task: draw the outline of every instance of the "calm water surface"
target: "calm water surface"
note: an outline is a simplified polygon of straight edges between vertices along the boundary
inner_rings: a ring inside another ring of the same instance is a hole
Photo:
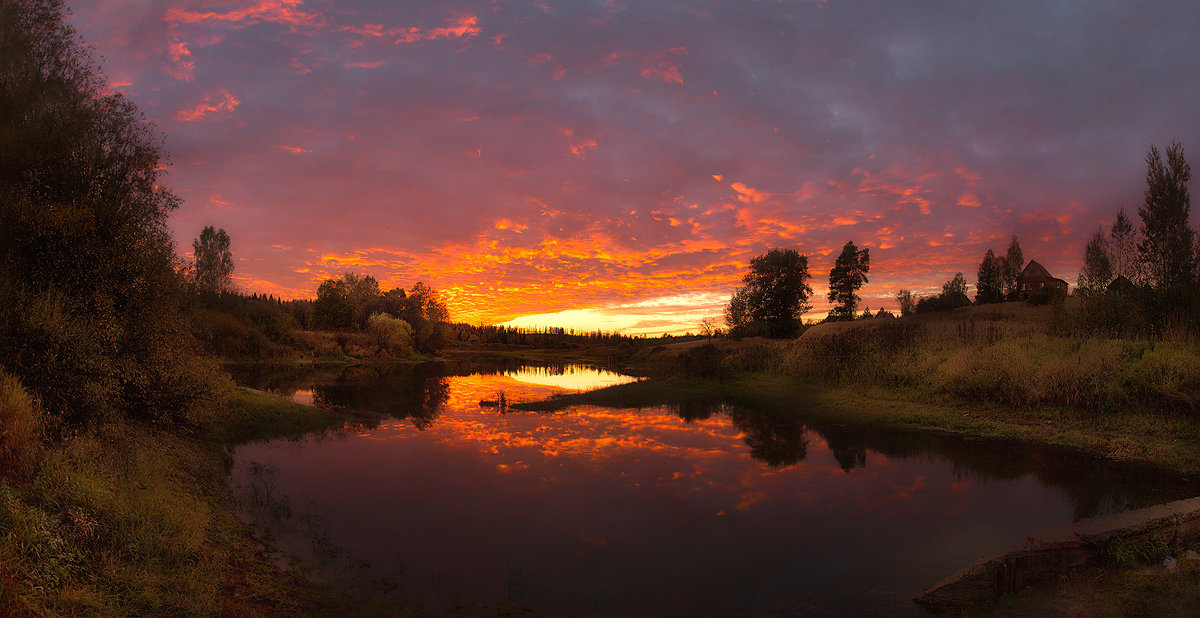
[[[1195,486],[1044,449],[809,424],[794,416],[779,417],[714,402],[685,408],[618,409],[585,405],[552,414],[519,412],[479,405],[503,392],[509,401],[533,400],[633,379],[580,366],[448,365],[390,369],[289,370],[243,367],[234,372],[240,381],[286,394],[302,402],[375,410],[392,415],[378,426],[243,446],[235,452],[231,483],[276,519],[281,543],[300,553],[358,565],[360,578],[386,578],[431,613],[494,614],[499,603],[531,608],[535,615],[922,615],[910,600],[916,592],[981,556],[1022,542],[1029,531],[1083,517],[1194,495]]]

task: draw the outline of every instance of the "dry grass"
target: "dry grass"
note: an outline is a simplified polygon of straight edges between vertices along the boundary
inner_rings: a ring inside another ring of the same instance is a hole
[[[40,445],[41,413],[32,396],[23,388],[18,379],[0,369],[0,477],[6,471],[14,471],[23,468],[35,455]]]

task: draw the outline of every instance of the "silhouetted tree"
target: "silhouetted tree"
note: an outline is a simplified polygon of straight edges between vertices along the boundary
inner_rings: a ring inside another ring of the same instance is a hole
[[[1084,248],[1084,263],[1078,278],[1078,293],[1083,296],[1091,296],[1103,294],[1113,277],[1112,263],[1108,251],[1105,235],[1101,229],[1097,229]]]
[[[408,293],[406,299],[406,307],[403,317],[413,328],[415,342],[418,350],[424,353],[432,352],[441,349],[445,342],[445,329],[448,318],[448,310],[436,292],[430,286],[418,281]]]
[[[354,308],[345,281],[341,279],[330,279],[322,282],[319,287],[312,308],[314,326],[319,329],[340,330],[347,330],[354,327]]]
[[[1139,245],[1141,265],[1150,284],[1160,290],[1184,290],[1194,283],[1195,266],[1194,233],[1189,223],[1190,199],[1187,183],[1190,179],[1190,165],[1185,161],[1182,145],[1176,140],[1166,150],[1167,160],[1165,165],[1157,148],[1152,145],[1146,159],[1147,167],[1145,202],[1138,210],[1143,222],[1142,239]]]
[[[1137,241],[1134,228],[1122,207],[1117,214],[1110,232],[1108,251],[1114,276],[1123,276],[1134,281],[1141,279],[1138,275],[1138,264]]]
[[[0,298],[0,362],[32,392],[49,415],[76,419],[124,413],[163,418],[182,417],[215,391],[214,376],[193,352],[182,311],[183,289],[167,219],[180,200],[163,185],[165,161],[160,134],[142,117],[134,103],[110,89],[108,81],[96,67],[92,52],[65,21],[63,3],[57,0],[0,1]]]
[[[1022,250],[1017,235],[1013,235],[1005,256],[997,259],[1001,270],[1002,292],[1006,300],[1011,301],[1018,300],[1020,294],[1019,283],[1019,277],[1024,268],[1024,262]]]
[[[977,279],[976,304],[996,303],[1004,300],[1004,286],[1003,261],[996,258],[992,250],[988,249],[978,268]]]
[[[812,307],[806,303],[813,292],[808,284],[809,275],[807,256],[801,255],[796,250],[775,248],[751,260],[749,272],[743,277],[744,287],[735,292],[725,313],[732,329],[739,329],[741,334],[755,323],[764,325],[765,334],[774,337],[792,337],[798,330],[800,316]]]
[[[854,320],[855,310],[860,299],[856,293],[868,280],[867,275],[870,266],[868,249],[859,250],[852,242],[846,242],[829,276],[829,284],[828,301],[836,303],[827,318],[831,320]]]
[[[216,230],[211,226],[206,226],[197,239],[193,241],[193,263],[192,274],[195,286],[200,292],[217,293],[228,291],[232,288],[231,275],[234,269],[230,236],[222,229]]]
[[[907,316],[913,314],[915,310],[917,300],[913,295],[910,290],[902,289],[897,293],[896,297],[901,313],[901,317]]]

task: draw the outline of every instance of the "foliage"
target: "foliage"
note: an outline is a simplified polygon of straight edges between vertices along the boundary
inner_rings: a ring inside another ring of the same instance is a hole
[[[437,292],[422,282],[417,282],[408,292],[404,309],[400,316],[412,326],[414,342],[418,351],[428,353],[441,349],[446,343],[446,323],[449,318],[448,311]]]
[[[962,273],[956,273],[954,277],[944,283],[942,293],[945,297],[953,299],[966,298],[967,286],[965,279]]]
[[[162,186],[164,163],[160,137],[123,95],[110,93],[106,79],[95,67],[90,49],[78,42],[74,30],[64,22],[62,3],[56,0],[0,3],[0,294],[6,300],[0,308],[0,358],[39,401],[49,418],[79,420],[114,412],[160,417],[186,417],[218,388],[211,369],[194,356],[181,312],[182,288],[166,218],[179,199]]]
[[[967,284],[962,273],[957,273],[954,277],[943,284],[941,293],[930,297],[918,297],[913,309],[914,313],[924,313],[944,311],[949,311],[956,308],[970,305],[972,301],[966,296]]]
[[[232,286],[231,275],[234,269],[232,254],[230,248],[230,236],[222,229],[216,230],[211,226],[206,226],[193,244],[193,253],[194,263],[192,270],[194,284],[199,291],[209,293],[229,292]]]
[[[860,250],[851,242],[847,242],[829,274],[829,285],[828,300],[836,305],[829,312],[828,319],[832,321],[854,319],[857,305],[860,299],[856,293],[868,280],[866,274],[870,268],[868,248]]]
[[[412,344],[417,351],[424,353],[434,352],[445,346],[447,340],[449,312],[438,293],[426,284],[418,282],[407,292],[398,288],[381,293],[377,281],[370,275],[363,276],[355,273],[347,273],[338,279],[326,280],[319,286],[316,299],[313,303],[313,325],[321,329],[371,332],[370,317],[379,313],[404,321],[411,330]]]
[[[1104,293],[1113,277],[1113,269],[1104,233],[1099,228],[1089,240],[1085,247],[1084,254],[1084,264],[1080,272],[1078,280],[1078,293],[1083,296],[1095,296]]]
[[[813,292],[808,284],[809,277],[807,257],[792,249],[781,249],[775,248],[751,260],[749,272],[742,278],[745,286],[735,291],[726,310],[726,319],[733,336],[744,336],[750,332],[760,330],[771,337],[789,337],[798,332],[800,316],[812,307],[806,303]]]
[[[1122,276],[1135,281],[1139,279],[1138,273],[1139,269],[1137,247],[1137,240],[1133,226],[1126,214],[1124,208],[1120,208],[1110,230],[1108,250],[1114,276]]]
[[[376,313],[369,317],[367,331],[377,347],[377,354],[391,354],[408,355],[414,350],[413,331],[410,325],[405,321],[385,313]]]
[[[1146,158],[1147,166],[1145,200],[1139,211],[1143,224],[1139,250],[1140,262],[1150,284],[1160,291],[1185,289],[1195,282],[1194,233],[1189,224],[1190,210],[1190,198],[1187,186],[1191,173],[1190,166],[1184,158],[1182,145],[1176,141],[1166,148],[1167,161],[1165,165],[1157,148],[1152,145]]]
[[[978,268],[976,303],[982,304],[1002,302],[1004,298],[1006,281],[1005,280],[1004,266],[1005,262],[996,258],[992,250],[988,249]]]
[[[38,445],[41,426],[41,415],[36,403],[16,378],[0,369],[0,478],[6,473],[19,469],[32,457]]]
[[[902,289],[896,294],[896,299],[900,309],[901,317],[905,317],[911,315],[915,312],[917,300],[913,295],[910,290]]]
[[[1009,301],[1014,301],[1018,299],[1020,294],[1019,283],[1019,277],[1025,265],[1022,250],[1018,238],[1014,235],[1011,239],[1010,244],[1003,258],[998,258],[1000,267],[1003,292],[1005,299]]]

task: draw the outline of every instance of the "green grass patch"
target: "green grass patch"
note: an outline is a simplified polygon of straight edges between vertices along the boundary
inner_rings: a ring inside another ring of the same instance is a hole
[[[306,407],[264,392],[240,389],[201,420],[198,432],[133,420],[113,420],[70,435],[41,450],[38,458],[22,469],[6,468],[0,476],[0,615],[309,615],[335,612],[352,602],[340,592],[303,581],[278,570],[237,518],[226,483],[228,460],[225,448],[239,442],[298,434],[342,425],[346,418],[338,413]]]

